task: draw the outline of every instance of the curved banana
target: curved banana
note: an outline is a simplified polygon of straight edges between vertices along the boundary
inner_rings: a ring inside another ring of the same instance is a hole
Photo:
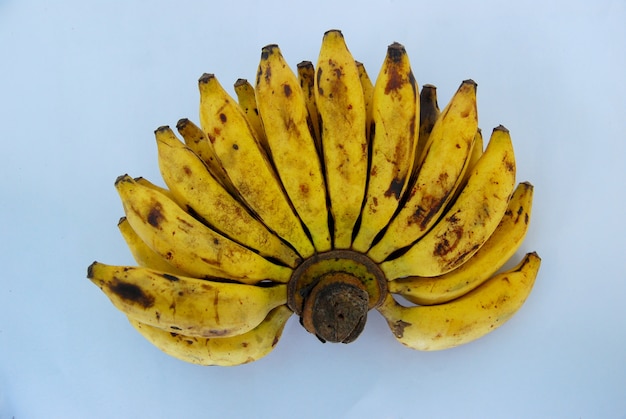
[[[271,230],[291,244],[302,257],[311,256],[315,250],[283,191],[280,181],[271,164],[248,123],[242,110],[227,93],[212,74],[205,74],[199,79],[200,99],[200,117],[201,125],[228,176],[247,204],[264,223]]]
[[[342,33],[337,30],[331,30],[324,34],[317,66],[315,92],[317,105],[322,123],[322,141],[324,164],[334,231],[333,235],[334,239],[333,247],[337,249],[350,249],[354,227],[359,217],[365,194],[368,160],[368,148],[366,136],[366,118],[365,103],[357,66],[345,43]]]
[[[138,184],[128,175],[118,177],[115,185],[121,198],[128,221],[135,232],[148,246],[174,266],[197,278],[212,277],[230,278],[245,283],[256,283],[263,280],[272,280],[278,282],[288,282],[292,269],[271,262],[254,252],[213,231],[180,208],[176,203],[157,191]]]
[[[399,257],[383,262],[380,266],[389,280],[412,275],[421,276],[436,276],[444,274],[456,268],[473,256],[495,230],[504,215],[511,195],[515,186],[515,174],[516,168],[513,148],[508,130],[501,126],[494,129],[487,148],[472,171],[467,184],[443,218],[420,240]]]
[[[141,322],[172,332],[201,337],[230,336],[239,335],[255,328],[266,316],[270,310],[286,303],[286,285],[280,284],[265,287],[243,284],[220,282],[174,275],[142,267],[114,266],[94,262],[88,269],[88,278],[104,292],[114,305],[128,316]]]
[[[430,306],[405,307],[396,302],[390,294],[378,310],[386,319],[395,337],[403,344],[413,349],[428,351],[445,349],[464,344],[479,338],[494,330],[506,322],[525,302],[533,286],[541,261],[537,253],[528,253],[520,264],[512,270],[496,275],[474,290],[448,303]]]
[[[244,364],[255,361],[265,356],[274,349],[280,338],[287,321],[293,313],[284,304],[272,310],[264,320],[255,328],[243,334],[230,337],[206,338],[188,336],[163,330],[140,322],[129,317],[130,324],[150,342],[165,353],[178,359],[191,363],[208,366],[232,366]]]
[[[477,129],[476,92],[476,83],[467,79],[461,85],[434,125],[423,153],[422,161],[417,163],[419,167],[416,181],[407,192],[407,200],[402,208],[391,222],[381,240],[373,246],[367,255],[377,262],[382,262],[393,252],[409,245],[422,237],[435,223],[452,197],[459,183],[469,157]]]
[[[256,81],[256,94],[258,98],[260,114],[275,167],[287,194],[299,217],[307,228],[317,252],[329,251],[331,247],[326,199],[326,190],[320,160],[307,121],[309,116],[304,95],[299,85],[297,77],[288,66],[277,45],[268,45],[263,48]]]
[[[314,139],[317,152],[320,159],[322,158],[321,133],[320,132],[321,127],[319,115],[315,99],[315,70],[311,61],[302,61],[297,66],[298,80],[304,96],[309,117],[307,120],[311,134]]]
[[[495,231],[478,251],[465,263],[449,273],[435,277],[412,277],[402,278],[389,282],[389,291],[401,295],[408,300],[416,304],[429,305],[445,303],[463,295],[479,286],[501,268],[515,253],[525,238],[530,219],[533,195],[533,186],[526,181],[518,185],[509,202],[505,214]]]
[[[234,85],[235,94],[236,94],[239,105],[243,111],[256,137],[266,153],[271,157],[271,155],[262,121],[260,117],[254,87],[245,79],[238,79]]]
[[[121,217],[118,223],[118,228],[131,252],[132,255],[136,262],[141,266],[157,270],[176,275],[186,275],[187,273],[171,265],[163,258],[159,254],[155,252],[146,244],[141,239],[135,232],[130,225],[126,217]]]
[[[362,211],[360,227],[352,245],[352,249],[361,252],[366,252],[370,247],[376,235],[386,226],[398,207],[401,198],[407,186],[415,157],[419,128],[419,96],[418,89],[405,48],[400,43],[394,43],[388,47],[387,55],[373,90],[370,155],[371,165],[365,203]]]
[[[224,188],[217,178],[209,171],[207,165],[189,148],[180,141],[169,127],[161,127],[155,131],[158,153],[159,166],[163,178],[177,203],[218,232],[239,243],[258,252],[263,256],[276,259],[293,268],[301,261],[298,255],[279,238],[273,234]]]
[[[239,194],[228,177],[224,169],[216,155],[207,137],[201,128],[188,119],[184,118],[178,121],[176,127],[179,133],[183,138],[186,145],[207,164],[210,171],[233,196],[239,199]]]

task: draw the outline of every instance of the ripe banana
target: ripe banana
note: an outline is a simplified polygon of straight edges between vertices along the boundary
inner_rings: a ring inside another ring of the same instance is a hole
[[[410,277],[402,278],[389,282],[389,288],[390,292],[399,294],[413,303],[423,305],[430,305],[448,302],[465,294],[479,286],[503,266],[515,253],[525,238],[530,219],[533,194],[533,186],[526,181],[518,185],[509,202],[505,214],[495,231],[478,251],[465,263],[456,269],[444,275],[433,277]]]
[[[372,122],[371,127],[373,134],[370,147],[371,166],[365,204],[362,211],[360,228],[351,248],[360,252],[367,252],[374,238],[387,224],[395,212],[406,188],[412,169],[419,131],[419,98],[418,89],[405,48],[397,42],[388,47],[388,51],[379,76],[374,87],[372,101]]]
[[[150,342],[168,355],[190,363],[208,366],[231,366],[244,364],[261,359],[272,351],[278,342],[288,319],[293,313],[284,304],[273,309],[268,315],[257,327],[243,334],[230,337],[207,338],[188,336],[178,333],[172,332],[142,323],[129,317],[130,324]]]
[[[221,282],[174,275],[146,268],[122,266],[113,266],[95,262],[88,269],[88,278],[102,290],[116,307],[130,317],[139,321],[171,332],[200,337],[223,337],[239,335],[253,329],[263,321],[269,311],[286,303],[286,285],[282,284],[265,287],[242,284]]]
[[[283,191],[278,177],[249,125],[243,112],[223,88],[212,74],[205,74],[199,79],[200,98],[200,119],[202,128],[209,139],[217,156],[231,181],[252,211],[264,222],[266,226],[293,246],[302,257],[311,256],[315,250]]]
[[[257,71],[256,92],[259,103],[259,111],[266,133],[268,145],[281,181],[297,213],[309,232],[317,252],[324,252],[331,249],[331,241],[328,224],[328,211],[326,205],[326,190],[320,160],[307,121],[309,114],[306,105],[306,101],[297,78],[285,61],[277,45],[268,45],[262,49],[261,60]]]
[[[144,267],[150,268],[174,275],[185,275],[187,273],[171,265],[157,253],[152,250],[134,231],[128,222],[127,217],[121,217],[118,223],[118,228],[138,265]]]
[[[269,231],[261,222],[248,212],[247,208],[230,194],[197,155],[180,141],[169,127],[161,127],[154,132],[157,142],[160,171],[175,201],[182,207],[216,231],[232,240],[256,251],[262,256],[275,259],[293,268],[301,261],[297,254],[280,239]]]
[[[333,248],[344,249],[350,248],[354,227],[360,214],[366,187],[368,159],[368,148],[366,136],[366,118],[365,103],[357,66],[354,59],[346,45],[342,33],[336,29],[325,33],[318,61],[315,90],[317,105],[322,125],[322,144],[327,186],[334,230]]]
[[[246,283],[255,283],[270,279],[277,282],[288,282],[292,269],[275,264],[246,248],[213,231],[187,213],[174,202],[157,191],[138,184],[127,175],[117,178],[116,187],[121,198],[128,221],[135,232],[146,244],[172,265],[198,278],[211,277],[229,278]]]
[[[473,256],[494,231],[504,215],[510,197],[515,185],[515,173],[516,169],[513,148],[508,130],[501,126],[494,129],[487,148],[470,174],[467,184],[443,218],[420,240],[399,257],[383,262],[380,266],[389,280],[413,275],[418,276],[436,276],[444,274],[456,268]]]
[[[428,351],[451,348],[477,339],[501,326],[523,305],[533,286],[541,261],[537,253],[528,253],[520,264],[512,270],[496,275],[474,290],[448,303],[430,306],[405,307],[396,302],[390,293],[383,304],[378,310],[386,319],[394,335],[402,344],[413,349]]]
[[[421,238],[434,224],[442,213],[458,185],[470,154],[477,129],[476,90],[476,83],[467,79],[461,85],[434,125],[424,149],[422,160],[416,163],[420,166],[416,181],[408,193],[407,201],[389,225],[383,237],[367,254],[375,261],[382,262],[393,252],[407,246]]]
[[[211,73],[199,78],[199,125],[182,118],[176,126],[184,143],[166,125],[155,131],[160,169],[166,187],[124,175],[115,182],[125,213],[117,225],[139,267],[105,265],[94,261],[87,274],[144,337],[165,352],[184,361],[205,365],[238,365],[263,357],[274,348],[291,313],[299,316],[301,325],[321,341],[351,343],[363,332],[370,310],[379,309],[399,342],[419,350],[442,349],[469,342],[500,326],[521,306],[531,290],[541,262],[536,253],[529,253],[514,270],[501,271],[523,242],[532,210],[533,186],[524,181],[515,188],[516,163],[509,133],[503,126],[495,128],[485,150],[476,107],[476,82],[465,80],[443,110],[439,110],[436,88],[427,84],[419,91],[405,49],[400,43],[391,44],[375,83],[351,54],[339,29],[325,32],[316,66],[305,60],[293,72],[276,44],[263,47],[254,85],[241,78],[235,84],[236,102]],[[394,295],[416,305],[405,308],[394,299]]]

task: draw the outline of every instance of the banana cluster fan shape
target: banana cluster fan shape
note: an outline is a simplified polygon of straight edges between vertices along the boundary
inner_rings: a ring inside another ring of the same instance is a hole
[[[528,252],[514,268],[503,268],[518,252],[529,227],[533,194],[530,182],[516,182],[516,164],[510,131],[499,125],[484,139],[478,123],[475,81],[465,79],[443,109],[439,108],[435,85],[418,85],[405,48],[397,42],[390,45],[378,76],[371,80],[363,64],[353,57],[340,30],[325,32],[317,62],[304,61],[292,70],[276,44],[263,47],[254,83],[238,78],[232,97],[212,73],[199,77],[199,120],[180,119],[175,131],[166,125],[156,129],[155,136],[163,187],[141,177],[119,176],[115,184],[125,212],[117,225],[138,266],[117,266],[94,262],[88,268],[88,276],[146,339],[167,354],[195,364],[231,366],[255,361],[272,352],[292,314],[311,315],[302,323],[314,333],[316,318],[331,315],[338,325],[349,312],[302,314],[325,305],[310,302],[292,303],[313,294],[339,303],[331,293],[306,291],[320,283],[342,282],[335,274],[350,276],[343,289],[358,289],[355,295],[384,316],[394,337],[408,347],[420,350],[440,350],[468,343],[498,328],[522,306],[532,289],[542,259],[534,252]],[[319,260],[305,287],[297,289],[305,268]],[[346,329],[351,341],[363,329],[364,316],[356,329]],[[383,280],[374,293],[371,275]],[[325,266],[324,255],[339,255]]]

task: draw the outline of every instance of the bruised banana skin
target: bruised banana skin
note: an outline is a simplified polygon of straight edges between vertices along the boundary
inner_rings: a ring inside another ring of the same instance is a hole
[[[522,243],[526,235],[530,220],[533,195],[533,187],[530,183],[524,182],[518,185],[510,200],[505,214],[495,231],[473,257],[456,269],[446,274],[435,277],[412,277],[402,278],[389,282],[389,291],[400,295],[413,303],[421,305],[429,305],[446,303],[465,294],[479,286],[501,268],[515,253]]]
[[[501,326],[523,305],[531,291],[542,259],[535,253],[528,253],[520,264],[512,270],[496,275],[474,290],[448,303],[430,306],[405,307],[396,302],[390,294],[378,310],[386,319],[394,335],[401,343],[410,348],[425,351],[442,350],[468,343],[481,337]]]
[[[293,268],[301,261],[298,255],[279,238],[268,230],[260,221],[250,214],[245,206],[231,195],[210,171],[205,163],[189,148],[178,139],[172,130],[167,127],[161,127],[155,131],[160,171],[175,201],[188,212],[196,215],[219,233],[249,248],[256,250],[263,256],[276,259]]]
[[[272,231],[292,245],[302,258],[310,257],[316,250],[309,239],[283,191],[280,181],[259,141],[255,136],[241,108],[228,94],[212,74],[205,74],[199,79],[200,101],[200,118],[201,126],[233,185],[250,208],[264,223]]]
[[[257,74],[256,87],[260,115],[266,132],[267,140],[276,169],[287,194],[299,217],[307,228],[317,252],[324,252],[331,249],[331,239],[329,231],[328,214],[326,203],[326,189],[320,161],[308,123],[309,113],[307,109],[305,97],[297,78],[284,59],[277,44],[263,47]]]
[[[416,180],[407,193],[407,199],[402,208],[391,222],[382,239],[368,252],[368,256],[379,263],[386,259],[392,252],[405,247],[419,239],[432,227],[444,210],[459,184],[471,151],[477,128],[476,93],[476,83],[470,80],[465,80],[434,124],[420,162]]]
[[[254,252],[213,231],[187,213],[169,198],[157,191],[138,184],[131,178],[126,175],[118,178],[115,185],[122,201],[127,219],[134,231],[152,249],[171,264],[197,278],[212,277],[226,278],[253,284],[263,280],[272,280],[276,282],[287,282],[293,269],[273,263]]]
[[[322,147],[327,186],[334,227],[334,240],[333,244],[335,249],[350,249],[353,231],[360,213],[365,191],[367,177],[368,155],[366,133],[366,117],[365,102],[358,69],[354,59],[347,47],[342,32],[332,29],[324,34],[317,66],[315,87],[316,101],[322,125]]]
[[[401,198],[407,186],[412,169],[418,137],[419,123],[419,96],[418,89],[405,48],[397,42],[388,47],[387,55],[373,90],[372,106],[372,123],[371,166],[365,204],[362,211],[360,228],[351,249],[365,253],[369,249],[374,238],[387,224],[397,209]]]
[[[282,284],[265,287],[244,284],[220,282],[174,275],[146,268],[122,266],[115,266],[94,262],[88,269],[88,278],[103,291],[115,306],[128,316],[141,322],[172,332],[201,337],[222,337],[239,335],[255,328],[266,316],[270,310],[286,303],[286,285]]]
[[[164,330],[140,322],[129,317],[130,324],[150,342],[165,353],[178,359],[190,363],[207,366],[234,366],[249,363],[263,358],[273,350],[278,342],[288,319],[293,314],[286,305],[282,305],[273,309],[257,327],[243,334],[230,337],[206,338],[189,336]]]
[[[134,231],[128,222],[127,217],[121,217],[118,223],[118,228],[136,262],[137,262],[139,266],[150,268],[174,275],[187,275],[187,273],[171,265],[157,253],[155,252],[148,246],[141,239]]]
[[[408,276],[438,276],[451,271],[461,265],[474,255],[495,230],[505,213],[511,195],[515,186],[515,173],[516,169],[513,148],[508,130],[501,126],[494,129],[487,148],[470,174],[467,184],[445,215],[426,235],[399,257],[384,262],[380,266],[388,279],[392,280]]]

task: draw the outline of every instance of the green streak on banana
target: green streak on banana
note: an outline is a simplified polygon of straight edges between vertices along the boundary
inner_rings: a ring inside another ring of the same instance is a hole
[[[273,234],[257,219],[248,212],[247,208],[232,196],[209,170],[206,164],[189,148],[180,141],[169,127],[161,127],[155,131],[158,149],[159,165],[162,176],[169,188],[175,201],[183,208],[207,224],[217,232],[247,247],[255,250],[263,256],[276,259],[293,268],[302,261],[297,254],[279,238]]]
[[[152,250],[148,245],[144,243],[131,227],[126,217],[121,217],[118,223],[118,228],[129,248],[134,259],[140,266],[162,271],[170,274],[179,275],[186,275],[187,273],[171,265],[157,253]]]
[[[227,278],[246,283],[256,283],[263,280],[271,280],[277,282],[288,282],[292,269],[271,262],[254,252],[213,231],[187,213],[168,197],[153,189],[138,184],[127,175],[118,178],[115,185],[121,198],[128,221],[141,240],[171,264],[195,277],[216,277]]]
[[[416,304],[427,305],[446,303],[463,295],[479,286],[501,268],[516,252],[525,238],[530,219],[533,195],[533,187],[530,183],[524,182],[518,185],[510,200],[505,214],[495,231],[473,257],[456,269],[446,274],[435,277],[412,277],[402,278],[389,282],[389,288],[390,292],[402,295],[406,299]]]
[[[278,342],[288,319],[293,314],[286,306],[282,305],[273,309],[268,315],[257,327],[243,334],[231,337],[205,338],[189,336],[160,329],[140,322],[129,317],[130,324],[150,342],[165,353],[178,359],[190,363],[207,366],[232,366],[244,364],[261,359],[272,351]]]
[[[410,276],[436,276],[444,274],[461,265],[475,254],[494,231],[503,217],[515,185],[515,158],[510,136],[506,128],[500,126],[494,129],[486,150],[471,172],[467,184],[447,213],[423,238],[410,247],[408,251],[400,256],[382,263],[381,268],[389,280]]]
[[[128,316],[141,322],[172,332],[201,337],[223,337],[239,335],[253,329],[262,322],[270,310],[286,303],[286,285],[282,284],[265,287],[242,284],[220,282],[174,275],[146,268],[123,266],[113,266],[94,262],[88,269],[88,278],[103,291],[115,306]]]
[[[365,204],[362,211],[360,229],[352,245],[353,250],[365,253],[370,247],[374,238],[388,223],[397,209],[407,185],[412,169],[417,144],[419,125],[419,96],[418,89],[405,48],[397,42],[388,47],[387,55],[373,90],[372,113],[371,166]]]
[[[383,237],[367,254],[375,261],[382,262],[393,252],[405,247],[418,240],[433,226],[453,196],[455,190],[458,186],[470,154],[477,129],[476,84],[470,80],[466,80],[461,85],[436,122],[430,134],[422,163],[418,163],[419,167],[416,181],[407,192],[407,200],[402,208],[391,222]]]
[[[266,153],[271,157],[269,146],[267,142],[266,133],[261,119],[259,113],[254,87],[245,79],[239,79],[234,83],[234,88],[238,103],[245,115],[248,122],[253,130],[256,137]]]
[[[263,149],[248,123],[242,110],[228,94],[212,74],[205,74],[199,79],[200,101],[200,119],[202,128],[209,139],[217,156],[233,184],[247,204],[268,228],[291,244],[302,257],[310,257],[315,250],[283,191],[280,181]]]
[[[278,46],[270,45],[263,48],[256,81],[256,93],[259,104],[259,111],[266,132],[267,140],[276,169],[289,198],[299,217],[307,228],[317,252],[329,251],[331,247],[331,239],[328,226],[328,211],[326,205],[326,190],[320,161],[307,120],[309,115],[304,95],[300,87],[296,74],[292,72],[282,55]]]
[[[209,141],[208,137],[204,133],[201,128],[188,119],[183,118],[178,121],[176,127],[179,133],[183,138],[186,145],[206,163],[210,171],[231,194],[236,198],[241,199],[238,192],[228,177]]]
[[[520,264],[512,270],[496,275],[474,290],[448,303],[430,306],[405,307],[396,302],[390,293],[379,310],[386,319],[395,337],[404,345],[413,349],[427,351],[447,349],[470,342],[483,336],[504,324],[525,302],[533,286],[541,261],[537,253],[528,253]]]
[[[334,225],[334,249],[346,249],[350,248],[354,226],[359,216],[365,193],[368,159],[368,148],[366,136],[366,117],[365,102],[358,69],[354,59],[347,47],[340,31],[332,30],[325,33],[323,39],[317,67],[315,91],[317,104],[322,124],[322,140],[324,164],[331,211]]]
[[[308,112],[308,123],[310,132],[314,139],[317,152],[320,160],[322,157],[321,132],[320,119],[315,99],[315,70],[313,64],[309,61],[302,61],[297,65],[298,81],[303,92]]]

